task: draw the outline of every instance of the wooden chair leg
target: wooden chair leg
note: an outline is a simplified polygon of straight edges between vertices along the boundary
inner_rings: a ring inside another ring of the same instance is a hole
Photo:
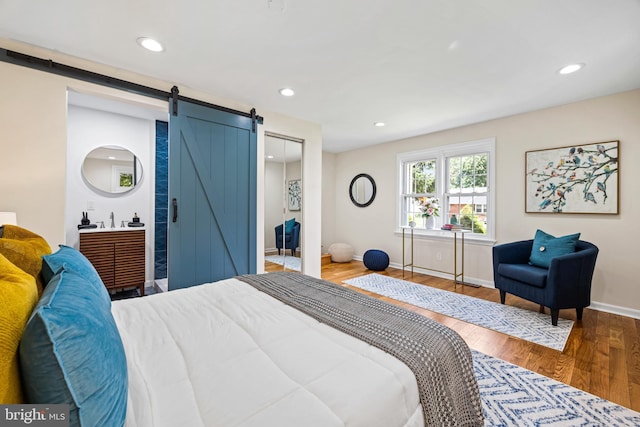
[[[545,309],[544,305],[540,304],[539,307],[539,313],[543,314],[545,313]]]
[[[500,290],[500,298],[501,304],[505,304],[506,295],[506,291],[502,290]]]
[[[559,309],[551,309],[552,325],[557,327],[559,315]]]
[[[583,311],[583,307],[578,307],[580,308],[576,308],[577,320],[582,320]]]

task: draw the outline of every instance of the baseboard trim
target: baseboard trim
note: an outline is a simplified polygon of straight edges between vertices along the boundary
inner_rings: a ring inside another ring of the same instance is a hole
[[[588,308],[594,310],[605,312],[637,319],[640,319],[640,310],[593,301]],[[430,270],[414,267],[414,272],[451,280],[453,279],[453,274],[448,274]],[[471,284],[489,288],[494,288],[493,281],[489,281],[465,276],[465,282]],[[390,267],[402,270],[402,265],[397,263],[390,263]],[[362,261],[362,257],[355,256],[354,259]],[[409,273],[410,275],[410,270],[405,269]]]
[[[445,279],[453,280],[453,274],[449,274],[440,272],[417,267],[413,267],[413,271],[417,273],[429,275]],[[471,277],[465,276],[464,281],[470,284],[483,287],[494,288],[493,282],[479,279]],[[402,270],[402,265],[395,263],[390,263],[391,267]],[[410,268],[405,268],[405,272],[410,274],[411,272]]]
[[[608,304],[594,301],[592,301],[591,305],[587,308],[595,310],[633,318],[640,319],[640,310]]]

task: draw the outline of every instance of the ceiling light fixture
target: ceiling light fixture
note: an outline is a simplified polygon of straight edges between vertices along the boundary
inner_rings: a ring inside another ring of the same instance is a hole
[[[164,48],[161,43],[156,40],[146,37],[141,37],[137,39],[138,44],[148,50],[154,52],[161,52],[165,49]]]
[[[374,122],[374,126],[379,127],[384,127],[385,125],[385,123],[383,122]]]
[[[282,96],[289,97],[293,96],[295,92],[290,88],[283,88],[279,90],[279,92]]]
[[[575,64],[571,64],[566,66],[562,68],[558,71],[559,73],[564,75],[573,73],[581,69],[585,66],[585,64],[577,63]]]

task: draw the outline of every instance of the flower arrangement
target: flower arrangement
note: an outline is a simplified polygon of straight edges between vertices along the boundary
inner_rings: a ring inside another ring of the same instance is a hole
[[[420,208],[422,212],[422,217],[428,218],[432,216],[436,217],[439,216],[439,200],[435,197],[421,197],[420,200]]]

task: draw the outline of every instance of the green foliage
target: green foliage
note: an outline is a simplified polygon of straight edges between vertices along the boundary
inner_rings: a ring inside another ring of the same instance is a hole
[[[410,191],[415,194],[431,194],[435,192],[435,167],[436,163],[435,160],[429,160],[417,162],[411,165],[411,171],[412,187]]]
[[[488,168],[487,161],[488,156],[484,153],[459,157],[450,157],[448,166],[449,172],[450,185],[452,189],[472,189],[480,187],[487,187],[487,172]]]
[[[133,187],[133,174],[129,173],[120,173],[120,187]]]
[[[473,210],[471,205],[465,205],[461,211],[459,222],[463,228],[471,229],[475,233],[486,234],[486,228],[482,221],[478,217],[473,214]]]
[[[449,158],[448,173],[452,190],[462,188],[466,189],[485,188],[487,185],[487,172],[488,168],[487,161],[488,157],[486,153],[482,153],[473,155]],[[436,169],[436,159],[414,162],[410,167],[411,171],[411,187],[409,191],[414,194],[433,194],[435,191]]]

